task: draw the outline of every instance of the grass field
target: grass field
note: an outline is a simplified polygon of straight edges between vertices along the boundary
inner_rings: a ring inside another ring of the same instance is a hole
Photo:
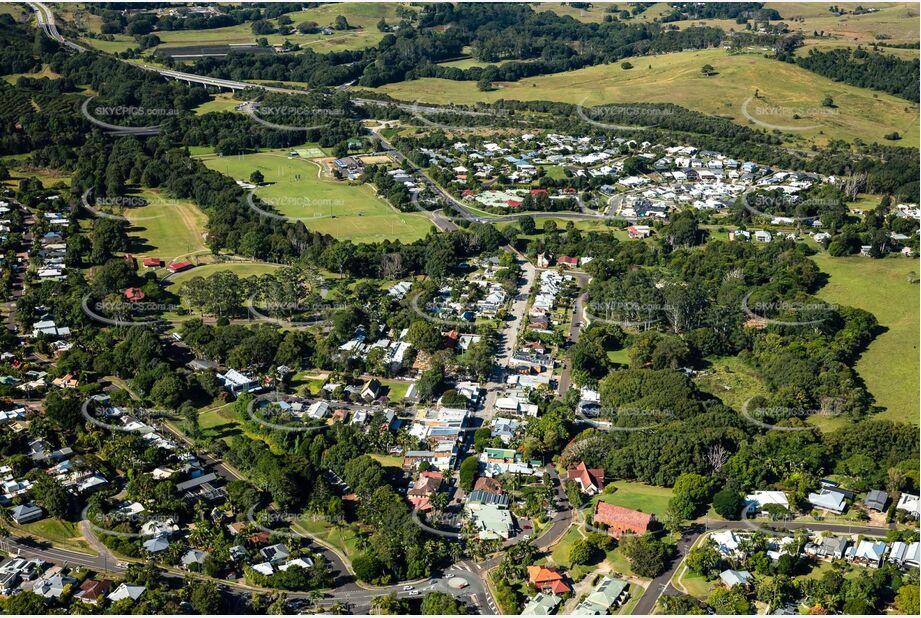
[[[812,258],[829,277],[827,285],[816,296],[830,303],[852,306],[867,310],[876,316],[880,324],[889,330],[875,338],[856,364],[856,370],[879,405],[887,408],[878,418],[919,424],[919,322],[921,316],[918,285],[909,283],[909,273],[918,273],[918,261],[895,256],[879,260],[861,257],[834,258],[821,254]]]
[[[204,103],[195,108],[195,113],[198,115],[214,112],[234,112],[236,105],[240,104],[240,101],[233,98],[233,93],[220,93],[212,96],[211,100]]]
[[[667,510],[668,502],[672,496],[672,489],[647,485],[642,483],[619,480],[607,485],[617,487],[617,491],[613,493],[602,493],[593,500],[593,504],[599,500],[612,504],[648,513],[661,515]]]
[[[717,396],[726,405],[737,411],[741,410],[746,401],[757,395],[768,396],[769,390],[754,370],[749,367],[741,360],[735,357],[722,357],[711,360],[711,366],[696,376],[693,380],[701,390]]]
[[[75,523],[61,520],[56,518],[47,517],[38,521],[18,525],[11,521],[3,523],[8,528],[10,532],[14,532],[17,536],[30,537],[47,541],[54,546],[73,550],[92,555],[96,554],[86,542],[82,539],[82,535]]]
[[[399,99],[415,100],[421,97],[427,102],[468,104],[480,101],[494,102],[500,99],[548,100],[595,105],[606,103],[669,102],[704,113],[723,116],[754,128],[768,128],[748,121],[741,107],[758,90],[761,98],[748,104],[748,113],[760,122],[775,126],[818,127],[792,132],[798,136],[824,142],[831,138],[882,142],[885,134],[897,129],[904,137],[900,146],[918,146],[919,106],[903,99],[829,80],[793,65],[755,55],[730,55],[721,48],[632,58],[633,70],[623,70],[619,63],[501,83],[497,90],[480,92],[475,83],[429,78],[386,85],[376,89]],[[711,64],[720,74],[709,78],[701,76],[700,69],[705,64]],[[831,95],[838,107],[831,110],[820,105],[824,95]]]
[[[195,277],[207,277],[218,272],[229,271],[233,272],[242,278],[253,276],[257,276],[273,272],[282,266],[278,265],[262,263],[230,262],[224,262],[220,263],[207,264],[196,267],[178,274],[171,278],[171,283],[178,284]]]
[[[853,42],[866,45],[876,40],[876,36],[882,34],[891,37],[887,42],[918,42],[918,24],[919,8],[917,4],[909,3],[874,3],[866,7],[878,9],[878,12],[859,15],[847,15],[837,16],[828,11],[829,4],[823,3],[767,3],[765,8],[775,8],[784,19],[803,18],[805,21],[792,23],[790,27],[801,28],[810,35],[813,31],[831,33]],[[853,9],[855,4],[842,4],[845,9]]]
[[[50,188],[62,183],[69,186],[71,181],[70,176],[65,173],[57,170],[44,168],[38,169],[27,169],[13,166],[9,168],[10,178],[2,183],[13,187],[18,188],[20,181],[26,178],[34,177],[40,180],[45,188]]]
[[[62,76],[56,73],[50,69],[49,65],[43,63],[41,71],[34,73],[21,73],[11,74],[3,76],[3,79],[10,84],[15,84],[20,77],[24,77],[36,79],[43,78],[54,79],[58,79]]]
[[[172,199],[155,189],[145,189],[138,193],[150,202],[146,207],[125,209],[123,214],[131,223],[129,234],[132,240],[131,252],[139,255],[159,257],[164,260],[171,260],[176,257],[205,250],[203,235],[207,219],[206,215],[190,202]]]
[[[332,235],[337,239],[358,242],[379,242],[386,239],[410,242],[424,237],[432,226],[431,220],[422,213],[401,213],[378,197],[370,185],[354,185],[328,177],[322,173],[318,164],[298,158],[288,159],[288,149],[278,149],[240,156],[229,157],[205,156],[200,157],[208,167],[236,179],[247,180],[254,170],[263,172],[267,185],[257,189],[257,195],[287,217],[300,218],[309,229]]]
[[[318,517],[307,516],[297,521],[296,525],[312,535],[337,549],[349,560],[358,553],[357,536],[355,530],[348,526],[335,526],[331,523]]]
[[[399,20],[396,15],[396,4],[360,4],[345,3],[327,5],[287,14],[295,25],[305,21],[314,21],[321,27],[332,25],[338,15],[344,15],[354,30],[338,31],[331,35],[315,34],[304,35],[297,33],[290,35],[272,34],[264,36],[271,45],[279,45],[288,40],[321,53],[363,48],[377,44],[384,36],[375,26],[382,16],[395,25]],[[251,23],[246,23],[220,28],[201,30],[157,31],[157,36],[163,41],[159,48],[200,44],[235,43],[254,43],[259,37],[252,32]],[[113,42],[87,38],[80,41],[107,53],[118,53],[137,46],[132,36],[115,34]],[[90,26],[98,29],[99,23],[91,21]],[[277,20],[268,20],[277,26]]]

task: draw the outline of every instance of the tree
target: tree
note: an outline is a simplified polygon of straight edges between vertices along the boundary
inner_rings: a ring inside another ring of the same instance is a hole
[[[900,614],[911,615],[919,615],[919,585],[915,584],[906,584],[899,588],[896,595],[895,604]]]
[[[211,582],[206,582],[194,581],[189,583],[191,588],[190,597],[190,602],[199,614],[204,615],[213,615],[221,613],[221,595],[215,584]]]
[[[717,73],[713,66],[709,64],[705,64],[701,69],[701,73],[705,76],[711,76]]]
[[[389,27],[386,21],[386,19],[382,17],[377,24],[377,29],[381,32],[387,32],[389,31]]]
[[[485,76],[477,80],[477,86],[478,90],[485,92],[491,91],[493,88],[492,81],[489,77]]]
[[[260,185],[264,183],[264,176],[261,171],[255,169],[250,175],[249,179],[251,183],[255,184]]]
[[[822,106],[824,107],[828,107],[830,108],[835,106],[834,103],[833,98],[827,95],[823,98],[822,102]]]
[[[469,491],[473,489],[474,483],[479,467],[479,463],[476,456],[470,456],[462,461],[459,471],[459,482],[462,489]]]
[[[349,30],[351,27],[347,20],[346,16],[338,15],[335,19],[334,26],[333,26],[335,30]]]
[[[580,539],[571,546],[569,554],[569,559],[572,565],[585,565],[590,563],[594,552],[594,547],[585,539]]]
[[[622,69],[627,70],[632,69],[633,65],[629,62],[625,61],[621,63],[621,65]]]
[[[423,600],[421,607],[421,613],[424,615],[462,615],[467,613],[467,609],[466,605],[449,594],[437,591],[428,594]]]
[[[441,331],[431,323],[424,320],[416,320],[410,324],[406,337],[406,340],[418,349],[431,353],[441,347],[442,341]]]
[[[664,571],[669,553],[669,548],[663,543],[650,534],[640,536],[628,535],[621,538],[620,546],[624,554],[630,562],[632,570],[639,576],[650,578],[655,577]]]
[[[742,496],[739,492],[727,487],[721,490],[714,495],[713,504],[715,511],[724,518],[732,520],[736,520],[740,518],[742,510],[744,506],[744,500]]]
[[[694,547],[688,553],[685,562],[689,569],[695,573],[706,577],[711,578],[714,572],[719,568],[722,561],[722,556],[710,542],[706,544]]]

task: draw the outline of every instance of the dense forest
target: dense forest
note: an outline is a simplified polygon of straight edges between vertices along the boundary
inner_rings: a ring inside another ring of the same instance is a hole
[[[919,102],[919,59],[904,60],[896,56],[874,52],[858,47],[857,49],[839,48],[823,52],[812,48],[807,55],[790,59],[800,66],[836,81],[842,81],[851,85],[883,91],[914,102]]]

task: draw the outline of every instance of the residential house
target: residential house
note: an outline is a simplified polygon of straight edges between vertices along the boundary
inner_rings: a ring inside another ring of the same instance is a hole
[[[560,598],[552,594],[548,595],[540,592],[531,598],[522,610],[521,615],[540,616],[552,615],[561,602]]]
[[[881,541],[862,540],[855,546],[851,546],[845,553],[845,558],[855,563],[872,568],[879,568],[888,548],[886,543]]]
[[[716,532],[711,535],[711,540],[719,553],[725,556],[733,556],[737,555],[742,539],[737,533],[731,530]]]
[[[117,602],[126,599],[130,599],[135,601],[141,597],[146,590],[146,587],[138,585],[132,585],[125,583],[121,583],[115,590],[106,597],[113,602]]]
[[[720,578],[722,582],[727,588],[731,588],[735,586],[747,587],[753,580],[752,575],[749,571],[742,571],[727,569],[720,573]]]
[[[764,508],[771,504],[779,506],[788,511],[789,511],[789,502],[785,493],[781,491],[757,491],[745,497],[747,509],[749,513],[754,512],[764,515],[768,515],[768,513]]]
[[[278,544],[270,546],[261,549],[260,552],[264,559],[273,564],[281,563],[286,561],[290,555],[288,548],[284,544]]]
[[[10,516],[19,525],[40,520],[44,515],[44,511],[39,507],[31,503],[17,506],[10,509]]]
[[[834,489],[824,488],[818,493],[809,493],[807,498],[809,503],[813,505],[816,509],[837,514],[841,514],[846,510],[847,506],[845,494]]]
[[[62,595],[66,587],[75,585],[78,580],[71,576],[63,574],[59,572],[52,574],[53,570],[49,570],[44,576],[35,581],[32,587],[33,593],[37,594],[47,599],[58,598]]]
[[[473,511],[485,506],[494,506],[501,509],[508,509],[510,501],[508,494],[474,489],[467,496],[465,502],[467,509]]]
[[[901,510],[912,514],[915,519],[921,518],[921,497],[906,493],[901,493],[896,508],[897,510]]]
[[[849,543],[848,539],[830,536],[823,538],[816,543],[807,543],[804,548],[804,554],[819,560],[830,561],[843,558]]]
[[[647,533],[655,520],[653,515],[600,501],[595,506],[594,521],[607,527],[609,534],[615,538],[619,538],[624,534],[632,534],[641,535]]]
[[[375,379],[371,379],[363,385],[360,396],[365,402],[370,402],[376,399],[380,395],[381,384],[379,380]]]
[[[180,558],[180,562],[183,568],[187,570],[192,570],[194,567],[199,568],[205,561],[208,554],[202,551],[193,548],[189,550]]]
[[[527,567],[528,580],[531,585],[541,592],[557,595],[561,595],[571,592],[572,588],[566,582],[563,575],[557,569],[542,566],[532,565]]]
[[[95,605],[102,598],[108,594],[112,584],[110,580],[105,579],[101,580],[87,579],[80,586],[80,591],[73,596],[86,603]]]
[[[497,495],[501,495],[505,493],[502,488],[500,483],[496,479],[488,477],[478,477],[474,485],[474,491],[480,491],[491,494]]]
[[[645,225],[632,225],[627,228],[628,235],[632,239],[641,239],[649,237],[651,235],[652,231],[650,227]]]
[[[584,462],[580,462],[576,467],[567,471],[567,479],[575,482],[579,485],[581,492],[591,496],[601,492],[604,488],[604,470],[600,468],[588,469]]]
[[[888,494],[884,491],[875,489],[868,492],[864,502],[867,509],[882,512],[886,511],[886,506],[889,500]]]
[[[621,607],[628,597],[629,583],[624,580],[605,576],[595,587],[593,591],[575,608],[572,615],[606,615],[611,607]]]

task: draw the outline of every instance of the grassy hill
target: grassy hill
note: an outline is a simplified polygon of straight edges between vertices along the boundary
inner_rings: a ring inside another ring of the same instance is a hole
[[[480,92],[475,83],[429,78],[381,86],[378,90],[401,100],[422,100],[433,103],[469,103],[504,99],[527,100],[547,100],[594,105],[605,103],[670,102],[704,113],[723,116],[757,128],[743,113],[742,104],[758,90],[762,98],[749,104],[748,114],[768,125],[814,128],[794,132],[804,138],[814,138],[821,144],[832,138],[883,142],[883,134],[898,130],[904,137],[898,145],[918,147],[919,106],[890,95],[835,82],[793,65],[755,55],[731,55],[720,48],[632,58],[633,70],[623,70],[619,63],[503,83],[493,92]],[[704,64],[711,64],[719,74],[708,78],[700,74]],[[820,104],[825,95],[830,95],[838,106],[834,109],[822,108]]]

